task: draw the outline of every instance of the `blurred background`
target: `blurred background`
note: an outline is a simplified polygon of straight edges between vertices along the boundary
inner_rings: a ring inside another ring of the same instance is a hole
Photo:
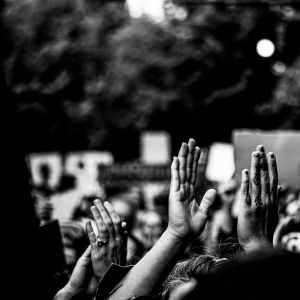
[[[51,204],[41,214],[44,221],[52,217],[61,221],[79,216],[88,217],[87,208],[96,196],[117,203],[119,198],[132,205],[129,211],[141,211],[137,223],[145,219],[146,212],[159,208],[166,216],[170,158],[179,150],[181,142],[193,136],[202,150],[197,187],[200,195],[207,186],[219,187],[220,196],[236,192],[240,171],[249,166],[250,154],[258,144],[263,143],[268,151],[277,153],[281,183],[285,188],[287,202],[299,201],[300,175],[300,44],[298,40],[300,28],[300,1],[190,0],[7,0],[2,11],[5,28],[4,71],[6,84],[17,107],[18,120],[20,124],[20,142],[28,156],[37,199]],[[120,207],[120,214],[126,214],[126,208]],[[289,199],[290,191],[294,196]]]

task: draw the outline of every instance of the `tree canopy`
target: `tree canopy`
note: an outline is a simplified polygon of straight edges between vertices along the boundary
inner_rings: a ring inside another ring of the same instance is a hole
[[[299,85],[297,81],[300,49],[295,40],[296,33],[300,26],[299,7],[269,5],[245,6],[220,4],[196,5],[186,1],[165,1],[166,21],[159,24],[146,17],[135,19],[130,17],[122,1],[98,1],[19,0],[8,2],[5,16],[10,32],[13,50],[6,61],[6,79],[17,102],[28,151],[55,150],[65,151],[86,148],[116,150],[121,143],[125,153],[121,160],[139,156],[132,144],[137,143],[137,135],[140,130],[169,130],[175,143],[190,134],[205,146],[214,141],[230,141],[232,128],[299,128],[299,105],[297,99]],[[261,58],[256,51],[256,43],[265,37],[275,42],[276,52],[271,58]],[[287,72],[278,72],[285,67]]]

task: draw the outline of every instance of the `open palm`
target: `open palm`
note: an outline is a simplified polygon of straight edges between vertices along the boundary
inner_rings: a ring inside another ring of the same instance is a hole
[[[171,183],[169,199],[169,222],[168,229],[172,234],[180,239],[189,238],[189,237],[193,238],[199,235],[204,229],[207,219],[207,212],[216,196],[216,190],[208,190],[205,194],[199,206],[195,198],[195,186],[197,175],[197,168],[200,155],[201,152],[199,147],[195,147],[195,140],[190,139],[188,144],[183,142],[179,151],[178,157],[174,157],[171,167]]]

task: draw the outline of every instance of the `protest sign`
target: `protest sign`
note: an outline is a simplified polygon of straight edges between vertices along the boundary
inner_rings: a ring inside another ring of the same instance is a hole
[[[234,145],[235,159],[235,168],[236,178],[240,181],[241,171],[245,168],[250,168],[250,163],[251,153],[255,150],[257,145],[263,144],[267,152],[273,152],[276,154],[279,176],[279,184],[289,187],[300,188],[300,131],[261,131],[239,130],[235,130],[233,133],[232,141]]]

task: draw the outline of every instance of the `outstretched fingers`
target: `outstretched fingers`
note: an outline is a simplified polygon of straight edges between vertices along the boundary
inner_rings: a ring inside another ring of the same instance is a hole
[[[188,151],[186,167],[186,179],[187,183],[190,183],[192,175],[193,162],[194,158],[194,152],[196,143],[194,139],[189,139],[188,144]]]
[[[113,239],[115,236],[114,228],[112,219],[111,219],[109,214],[108,212],[102,203],[99,199],[96,199],[94,202],[95,205],[101,215],[101,217],[105,225],[108,232],[108,236],[109,240]]]
[[[185,184],[187,179],[186,168],[188,152],[188,146],[186,143],[182,143],[181,147],[179,151],[178,157],[179,161],[179,171],[180,185],[180,189],[183,194],[185,194],[186,190]]]
[[[251,199],[249,191],[249,173],[248,169],[244,169],[242,172],[241,188],[240,190],[241,196],[240,209],[244,210],[250,207],[251,205]]]
[[[179,161],[178,157],[173,157],[173,160],[171,166],[171,183],[170,188],[171,192],[178,192],[180,189],[180,184],[179,167]]]
[[[268,205],[270,204],[266,202],[269,202],[270,186],[270,181],[269,174],[267,156],[266,158],[265,150],[263,145],[259,145],[256,150],[260,152],[260,168],[261,188],[261,194],[262,200],[264,204]]]
[[[93,249],[97,248],[97,238],[95,233],[92,227],[91,221],[88,221],[86,224],[86,230],[90,243],[91,248]]]
[[[195,186],[196,182],[197,174],[197,170],[200,156],[201,152],[201,151],[199,147],[195,147],[194,152],[193,162],[192,169],[192,175],[190,179],[190,184],[194,186]]]
[[[108,238],[109,232],[108,234],[107,228],[103,220],[102,216],[100,212],[96,206],[92,206],[91,209],[92,214],[98,230],[98,235],[101,240],[107,240]]]
[[[277,167],[276,158],[274,153],[271,152],[267,154],[268,168],[268,170],[270,178],[270,187],[269,196],[268,211],[268,215],[269,221],[267,225],[267,231],[269,239],[272,240],[274,232],[278,223],[279,217],[279,213],[278,209],[279,205],[279,198],[278,196],[281,189],[281,188],[278,184],[278,174]]]
[[[104,204],[104,206],[112,222],[113,226],[114,234],[115,234],[115,238],[121,238],[121,230],[122,232],[121,224],[121,220],[119,216],[115,211],[112,205],[107,201],[105,201]]]
[[[278,188],[278,175],[276,158],[275,154],[272,152],[271,152],[267,154],[268,168],[270,180],[270,196],[272,204],[278,206],[278,203],[276,204],[278,196],[277,190]]]
[[[260,158],[261,156],[259,151],[255,151],[252,153],[251,162],[250,180],[251,182],[251,191],[252,207],[253,205],[256,209],[260,209],[264,206],[263,205],[261,197],[261,187],[260,166]]]

